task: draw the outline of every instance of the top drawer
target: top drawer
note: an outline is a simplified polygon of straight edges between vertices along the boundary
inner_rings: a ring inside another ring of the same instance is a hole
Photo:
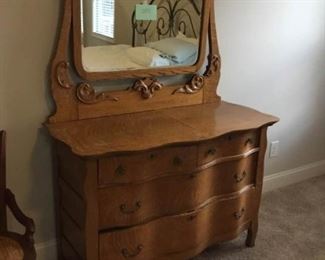
[[[201,143],[198,148],[199,149],[198,154],[198,164],[200,165],[208,163],[218,158],[230,156],[239,155],[249,151],[254,148],[259,147],[259,130],[253,130],[243,131],[227,134],[218,138]]]
[[[160,175],[167,174],[170,172],[182,172],[187,171],[196,167],[196,162],[197,146],[183,146],[181,147],[168,147],[145,152],[127,155],[113,156],[99,160],[99,184],[123,184],[152,179]]]

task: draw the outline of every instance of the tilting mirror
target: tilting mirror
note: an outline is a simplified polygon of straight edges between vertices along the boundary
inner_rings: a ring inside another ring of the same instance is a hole
[[[103,72],[133,70],[153,68],[189,66],[196,64],[200,55],[200,39],[203,21],[203,6],[204,0],[150,0],[146,1],[142,0],[80,0],[81,21],[80,22],[81,37],[80,41],[81,47],[81,61],[83,68],[86,72]]]

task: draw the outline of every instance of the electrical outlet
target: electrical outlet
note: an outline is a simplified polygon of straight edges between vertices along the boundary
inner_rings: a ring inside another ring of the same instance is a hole
[[[277,157],[279,152],[279,142],[278,140],[276,141],[271,142],[270,148],[270,152],[269,156],[270,158]]]

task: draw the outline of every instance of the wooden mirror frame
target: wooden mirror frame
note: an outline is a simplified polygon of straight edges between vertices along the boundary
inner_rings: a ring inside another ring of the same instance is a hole
[[[190,80],[182,84],[176,84],[165,86],[149,72],[142,78],[135,79],[134,83],[125,90],[97,92],[91,82],[77,77],[75,66],[70,66],[71,35],[76,30],[73,30],[73,2],[76,0],[64,0],[64,10],[58,43],[56,51],[51,67],[51,89],[56,109],[52,116],[49,117],[48,122],[55,123],[95,118],[113,115],[163,109],[182,106],[197,105],[207,103],[220,103],[220,98],[216,93],[220,75],[220,70],[221,64],[216,32],[214,8],[213,0],[203,0],[208,3],[209,9],[204,11],[208,17],[206,25],[208,37],[203,35],[201,40],[208,38],[209,49],[209,53],[207,57],[207,66],[203,74],[193,73]],[[159,76],[170,75],[164,71],[160,70]]]
[[[208,28],[208,24],[209,14],[211,6],[211,0],[202,0],[202,16],[200,28],[199,49],[199,53],[197,61],[192,65],[180,66],[158,67],[143,69],[138,69],[114,71],[100,72],[94,72],[86,71],[83,66],[82,60],[81,27],[81,15],[80,17],[81,9],[81,0],[73,0],[73,27],[74,57],[74,63],[79,76],[86,80],[90,81],[101,80],[108,80],[128,78],[133,78],[152,77],[164,75],[164,76],[182,74],[187,74],[194,73],[200,70],[203,64],[205,59],[204,55],[206,47],[206,37]]]

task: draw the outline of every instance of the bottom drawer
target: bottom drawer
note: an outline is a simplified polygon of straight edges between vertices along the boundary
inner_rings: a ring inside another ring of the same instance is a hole
[[[197,248],[203,249],[213,243],[228,239],[236,234],[253,218],[255,209],[254,204],[256,193],[254,188],[250,188],[237,197],[227,198],[216,201],[210,201],[203,207],[195,211],[173,216],[164,217],[139,226],[111,232],[101,233],[99,237],[100,243],[100,260],[133,258],[136,259],[181,259],[192,256],[190,252],[195,252]]]

